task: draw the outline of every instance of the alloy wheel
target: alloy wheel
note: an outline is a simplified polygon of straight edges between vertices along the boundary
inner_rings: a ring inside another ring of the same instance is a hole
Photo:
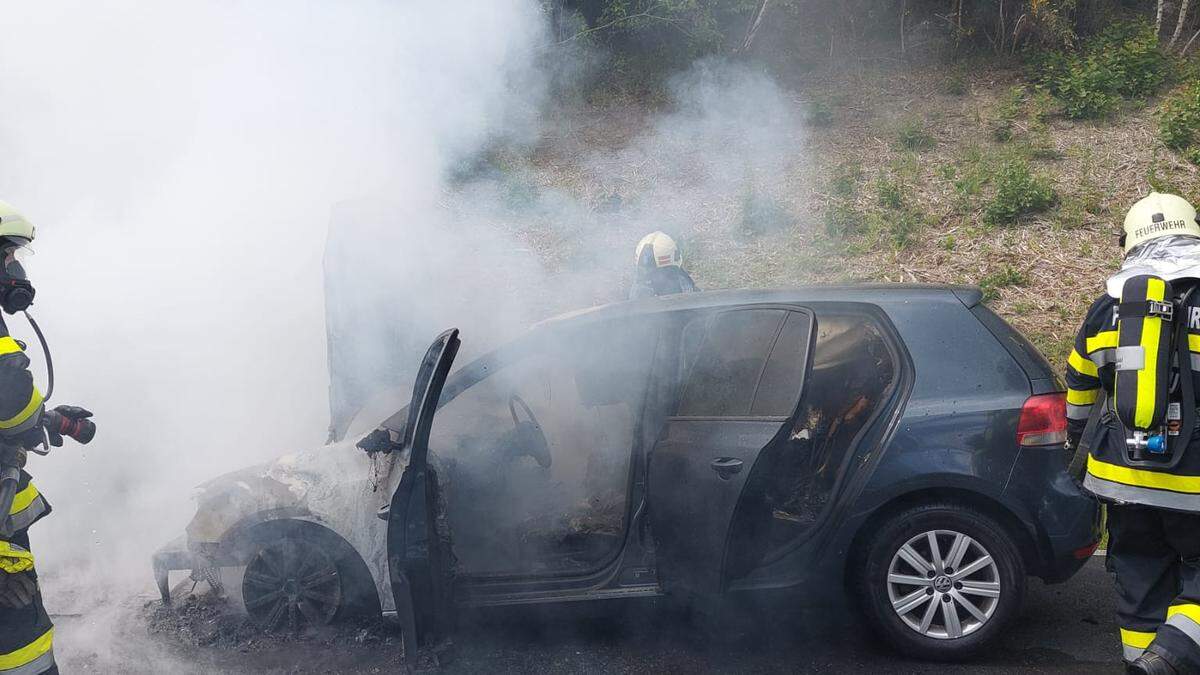
[[[922,533],[908,540],[893,556],[887,573],[887,589],[892,608],[906,625],[923,636],[938,639],[957,639],[979,630],[992,618],[998,606],[1001,592],[1000,573],[994,558],[977,539],[956,531],[940,529]]]
[[[306,625],[318,626],[331,623],[342,602],[341,582],[336,564],[323,550],[304,542],[289,538],[273,542],[261,548],[247,565],[243,579],[243,600],[249,614],[266,630],[286,629],[295,631]]]

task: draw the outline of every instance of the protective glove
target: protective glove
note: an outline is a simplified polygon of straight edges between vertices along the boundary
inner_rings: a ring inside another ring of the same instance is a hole
[[[10,573],[0,572],[0,607],[15,609],[26,607],[32,602],[37,592],[37,582],[32,573],[28,572]]]
[[[43,423],[46,429],[48,440],[51,446],[58,447],[63,446],[63,434],[68,435],[84,445],[91,441],[95,433],[95,423],[89,420],[93,413],[82,407],[65,405],[61,405],[44,414]]]

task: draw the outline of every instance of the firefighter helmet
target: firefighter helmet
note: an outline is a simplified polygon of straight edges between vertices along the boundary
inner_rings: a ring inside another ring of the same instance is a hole
[[[1200,225],[1197,221],[1197,210],[1186,200],[1176,195],[1154,192],[1137,202],[1129,211],[1124,222],[1122,242],[1126,254],[1135,247],[1149,240],[1168,235],[1180,235],[1200,238]]]
[[[680,267],[682,263],[681,252],[672,237],[660,231],[656,231],[643,238],[637,246],[635,254],[635,261],[639,266],[648,267]]]

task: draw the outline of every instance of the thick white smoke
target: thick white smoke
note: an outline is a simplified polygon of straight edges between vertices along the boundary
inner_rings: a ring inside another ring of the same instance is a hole
[[[32,532],[53,611],[87,611],[99,600],[119,597],[149,581],[149,554],[187,523],[192,485],[219,473],[323,441],[328,418],[321,254],[331,210],[342,200],[382,196],[406,205],[414,238],[438,218],[443,178],[450,166],[498,133],[529,128],[540,94],[531,68],[545,37],[536,0],[466,0],[447,2],[273,0],[49,1],[4,6],[0,66],[0,198],[19,206],[41,229],[29,269],[39,292],[34,309],[52,345],[58,378],[55,402],[82,404],[96,411],[100,432],[87,449],[69,445],[48,458],[34,458],[30,468],[56,510]],[[12,331],[36,344],[21,319],[9,319]],[[407,263],[404,249],[379,251]],[[403,247],[404,236],[392,236],[388,244]]]
[[[362,294],[391,300],[386,320],[409,311],[429,335],[452,323],[464,328],[464,355],[476,353],[550,311],[620,298],[632,264],[632,244],[647,231],[663,228],[702,246],[720,247],[737,226],[747,194],[777,197],[785,189],[800,131],[785,95],[769,78],[747,69],[707,61],[673,82],[673,107],[621,148],[593,151],[568,123],[544,120],[548,31],[538,0],[399,1],[395,0],[48,0],[0,9],[0,101],[0,197],[22,209],[41,229],[29,269],[39,292],[34,310],[50,340],[58,376],[55,403],[78,403],[96,411],[100,434],[86,450],[71,444],[29,466],[56,512],[32,531],[52,612],[84,612],[149,588],[151,551],[180,532],[192,512],[191,487],[218,474],[323,442],[329,420],[322,254],[331,214],[346,203],[392,204],[393,215],[371,223],[379,242],[361,267],[392,272]],[[512,175],[463,177],[463,162],[497,143],[543,140],[546,133],[587,187],[580,195],[525,177],[529,193],[513,204]],[[88,645],[63,645],[65,654],[104,650],[116,642],[103,622],[93,622]],[[8,319],[13,333],[37,345],[22,319]]]

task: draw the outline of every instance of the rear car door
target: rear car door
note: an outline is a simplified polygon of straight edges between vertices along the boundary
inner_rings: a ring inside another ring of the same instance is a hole
[[[693,320],[683,328],[680,353],[682,380],[675,412],[668,419],[650,456],[648,496],[650,517],[657,544],[660,582],[669,590],[702,595],[723,591],[730,576],[756,563],[768,546],[771,512],[762,513],[759,501],[741,499],[747,478],[760,454],[785,438],[809,367],[816,320],[811,310],[790,306],[755,306],[726,311]]]
[[[393,495],[387,513],[388,522],[386,546],[390,581],[398,617],[402,625],[407,655],[415,655],[417,646],[447,634],[449,626],[450,590],[447,586],[447,547],[437,534],[437,477],[428,462],[428,443],[433,420],[442,390],[460,344],[457,329],[451,329],[438,336],[423,358],[415,383],[407,421],[395,452],[408,454],[408,463]]]

